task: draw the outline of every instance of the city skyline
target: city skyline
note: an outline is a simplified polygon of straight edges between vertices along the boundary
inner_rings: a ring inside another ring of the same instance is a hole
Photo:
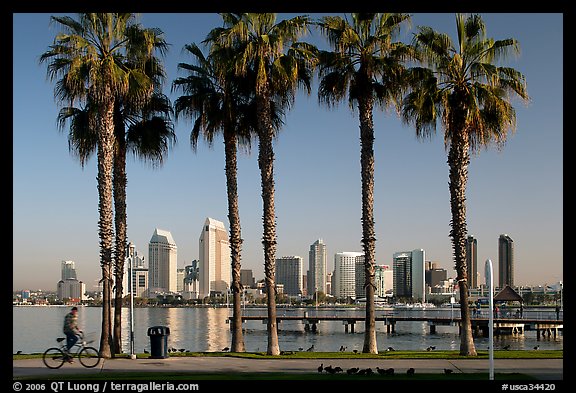
[[[512,100],[517,116],[517,129],[500,152],[492,147],[471,158],[467,195],[467,232],[477,240],[479,282],[483,282],[483,265],[488,257],[497,266],[499,236],[507,232],[514,241],[514,279],[516,285],[550,284],[563,280],[563,96],[563,17],[562,13],[524,14],[481,13],[490,38],[518,38],[521,50],[519,57],[506,60],[506,64],[525,74],[531,101],[528,106]],[[67,130],[58,131],[54,86],[46,78],[46,67],[38,64],[38,57],[47,50],[57,32],[49,19],[52,14],[21,14],[13,14],[13,288],[18,289],[54,288],[58,279],[61,260],[72,260],[90,292],[100,278],[96,173],[96,159],[89,160],[84,168],[68,153]],[[360,150],[357,111],[350,111],[345,102],[330,110],[317,104],[317,83],[313,83],[311,96],[299,92],[275,143],[274,173],[276,190],[277,256],[306,255],[313,240],[323,238],[329,257],[344,251],[363,252],[361,238]],[[375,143],[375,194],[376,264],[391,265],[394,252],[424,248],[427,258],[453,274],[447,163],[441,127],[430,141],[417,141],[414,130],[401,122],[392,111],[374,110]],[[228,226],[223,144],[219,137],[211,148],[201,140],[195,153],[188,144],[192,122],[181,118],[174,124],[179,143],[168,155],[164,166],[156,170],[129,156],[127,162],[127,238],[141,251],[146,249],[153,228],[162,228],[171,232],[178,247],[178,268],[188,265],[199,256],[197,228],[206,217],[216,217]],[[249,154],[241,152],[238,157],[238,196],[243,243],[241,257],[242,269],[252,269],[256,278],[263,278],[262,213],[256,142]],[[177,63],[193,61],[180,50],[186,43],[201,43],[210,29],[222,25],[218,14],[144,14],[140,16],[143,26],[161,28],[171,46],[165,61],[167,80],[164,90],[174,102],[177,95],[169,93],[171,82],[178,76]],[[420,25],[426,25],[455,37],[454,13],[414,14],[411,29],[403,29],[404,40]],[[314,29],[304,40],[321,46],[326,44]],[[328,257],[328,271],[333,270],[333,258]],[[295,14],[278,14],[278,21]]]

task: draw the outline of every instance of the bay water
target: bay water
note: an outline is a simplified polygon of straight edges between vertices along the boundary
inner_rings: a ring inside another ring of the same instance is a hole
[[[151,349],[148,328],[156,326],[168,327],[167,343],[169,351],[214,352],[222,351],[231,345],[231,333],[228,319],[232,314],[232,309],[225,307],[145,307],[134,309],[133,319],[134,331],[134,353],[142,353]],[[356,323],[354,333],[346,332],[342,321],[322,321],[318,323],[316,332],[307,330],[301,321],[279,321],[279,346],[281,351],[304,351],[310,349],[321,352],[335,352],[343,348],[347,351],[362,351],[364,339],[364,322]],[[63,337],[62,326],[65,315],[69,312],[71,306],[13,306],[13,352],[32,353],[41,353],[49,347],[56,346],[56,337]],[[460,338],[457,325],[437,326],[434,334],[430,334],[430,327],[426,321],[398,321],[394,332],[388,332],[383,322],[376,322],[378,350],[383,351],[390,347],[396,350],[425,350],[431,346],[438,350],[459,350]],[[563,350],[563,331],[556,336],[541,335],[538,340],[536,331],[527,330],[522,334],[494,336],[494,348],[499,349],[509,345],[511,350],[535,350],[533,348]],[[266,324],[261,321],[245,321],[243,335],[246,352],[265,352],[267,348],[267,335]],[[78,315],[81,328],[93,341],[92,345],[98,348],[100,338],[102,311],[100,307],[80,306]],[[340,316],[365,316],[362,308],[277,308],[277,315],[303,315],[306,311],[309,316],[321,315]],[[396,315],[416,315],[420,313],[427,315],[459,316],[459,309],[437,309],[427,310],[377,310],[376,314],[389,313]],[[130,353],[130,308],[124,307],[122,311],[122,347],[124,353]],[[474,337],[476,350],[488,350],[489,338],[481,335]],[[266,315],[266,308],[250,308],[243,309],[243,315]],[[555,312],[531,310],[540,313],[542,318],[555,318]]]

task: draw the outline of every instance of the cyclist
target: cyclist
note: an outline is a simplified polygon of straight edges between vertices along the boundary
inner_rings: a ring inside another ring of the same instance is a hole
[[[63,327],[63,331],[66,336],[67,343],[66,348],[68,353],[66,355],[66,359],[69,363],[73,363],[72,357],[68,354],[70,350],[76,343],[83,332],[79,329],[78,324],[78,316],[77,318],[78,309],[75,305],[65,317]]]

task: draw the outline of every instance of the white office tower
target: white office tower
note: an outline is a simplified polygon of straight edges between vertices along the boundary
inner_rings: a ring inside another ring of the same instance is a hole
[[[296,297],[303,295],[303,277],[302,273],[303,269],[303,258],[299,256],[287,256],[276,259],[275,281],[277,285],[283,284],[285,295]]]
[[[356,299],[356,266],[359,260],[364,258],[364,254],[359,252],[341,252],[334,255],[334,283],[333,294],[338,299]]]
[[[327,280],[327,255],[326,246],[321,238],[319,239],[310,246],[309,253],[309,263],[307,279],[307,288],[309,296],[314,296],[314,292],[320,292],[327,294],[326,282]]]
[[[393,277],[394,296],[398,298],[408,298],[416,302],[425,302],[425,251],[421,249],[410,251],[398,252],[393,254]]]
[[[75,262],[70,260],[65,260],[67,261],[62,261],[61,266],[61,278],[62,280],[73,279],[77,279],[77,277],[75,267]]]
[[[231,277],[231,255],[228,235],[223,223],[211,218],[207,218],[204,224],[199,241],[199,294],[201,299],[211,295],[221,294],[225,295],[230,287]]]
[[[127,246],[126,258],[124,266],[125,270],[124,281],[123,285],[124,293],[128,295],[133,291],[135,297],[145,297],[149,294],[147,293],[148,285],[148,270],[144,264],[144,256],[142,256],[136,251],[135,246],[131,241]],[[130,277],[132,281],[129,283]]]
[[[156,228],[149,244],[149,271],[148,275],[149,283],[149,293],[175,293],[177,290],[177,247],[170,232]]]
[[[184,281],[184,288],[182,294],[184,299],[190,300],[191,299],[198,299],[198,292],[199,284],[198,286],[199,274],[199,270],[198,266],[199,264],[198,260],[193,260],[190,265],[185,266]]]

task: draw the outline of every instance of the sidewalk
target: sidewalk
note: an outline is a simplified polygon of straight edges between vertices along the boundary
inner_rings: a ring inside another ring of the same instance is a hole
[[[489,373],[489,359],[462,359],[458,360],[440,359],[328,359],[250,359],[227,357],[173,357],[164,359],[103,359],[99,365],[92,369],[84,368],[77,360],[72,364],[65,363],[60,369],[53,370],[46,367],[41,359],[13,360],[13,378],[34,376],[39,379],[72,373],[87,374],[105,372],[128,372],[133,371],[148,372],[229,373],[266,373],[270,372],[293,373],[316,373],[320,364],[342,367],[344,374],[348,368],[358,367],[362,369],[369,368],[376,372],[376,368],[394,368],[396,373],[405,373],[410,368],[414,368],[416,373],[444,373],[444,369],[450,369],[454,373]],[[563,359],[494,359],[494,374],[511,373],[519,373],[533,376],[540,380],[563,380]]]

